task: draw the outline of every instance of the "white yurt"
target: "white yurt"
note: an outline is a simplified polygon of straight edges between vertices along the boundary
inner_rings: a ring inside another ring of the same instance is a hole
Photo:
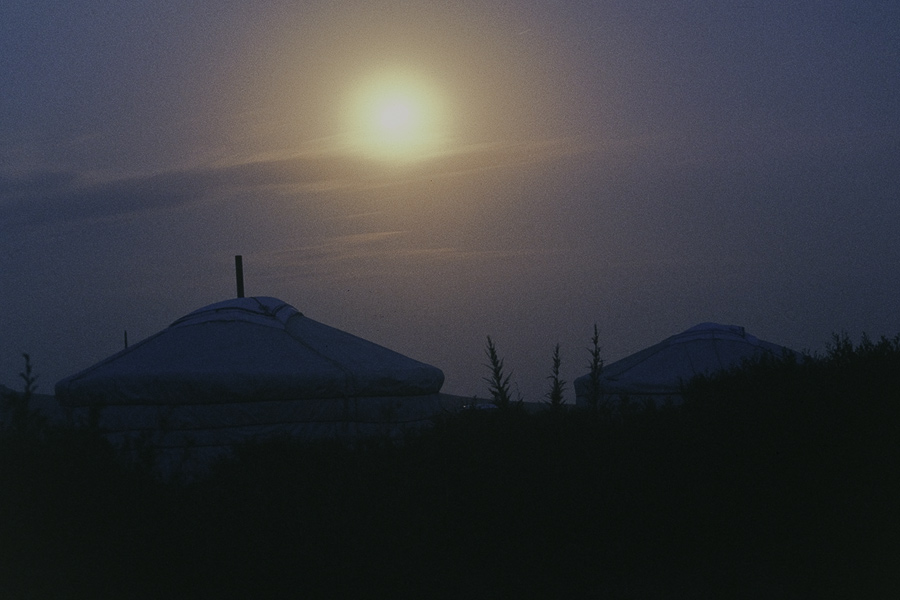
[[[698,375],[708,375],[740,365],[744,359],[749,359],[764,353],[779,357],[785,352],[794,353],[791,349],[749,335],[742,326],[701,323],[654,345],[603,367],[601,377],[601,399],[616,400],[625,397],[638,402],[653,401],[658,407],[666,402],[681,403],[681,385]],[[587,405],[591,386],[589,375],[584,375],[574,380],[577,405]]]
[[[56,384],[56,396],[74,425],[94,424],[117,446],[153,448],[164,470],[205,463],[237,443],[280,436],[308,439],[334,438],[353,439],[360,436],[393,435],[428,424],[436,415],[457,409],[460,398],[439,393],[444,380],[443,371],[309,318],[287,303],[272,297],[236,298],[203,307],[175,321],[168,328]]]

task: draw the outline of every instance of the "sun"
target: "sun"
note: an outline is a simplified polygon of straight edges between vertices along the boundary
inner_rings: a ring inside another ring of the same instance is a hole
[[[382,135],[386,138],[398,141],[407,140],[414,136],[421,123],[421,114],[413,100],[401,94],[384,97],[375,107],[376,125]]]
[[[384,160],[407,161],[428,157],[437,150],[445,136],[444,127],[443,108],[434,87],[422,79],[408,75],[382,75],[373,78],[358,88],[350,113],[352,145],[367,156]]]

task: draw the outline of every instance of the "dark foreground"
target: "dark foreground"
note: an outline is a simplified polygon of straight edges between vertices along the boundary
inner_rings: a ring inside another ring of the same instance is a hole
[[[807,362],[790,360],[751,365],[726,377],[691,384],[684,407],[649,410],[632,405],[530,415],[516,409],[462,414],[402,443],[373,442],[358,448],[276,442],[243,448],[208,477],[191,483],[162,482],[138,465],[123,465],[96,435],[29,425],[5,430],[0,437],[0,597],[7,598],[427,598],[717,598],[900,597],[900,344],[896,339],[854,346],[838,339],[828,356]]]

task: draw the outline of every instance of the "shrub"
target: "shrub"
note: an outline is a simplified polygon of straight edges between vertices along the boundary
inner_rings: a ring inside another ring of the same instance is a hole
[[[551,373],[548,377],[551,383],[549,391],[545,395],[549,402],[549,406],[554,410],[560,410],[565,403],[563,395],[565,388],[565,381],[561,379],[559,374],[561,361],[560,356],[560,347],[558,342],[553,351]]]
[[[589,387],[587,399],[589,405],[592,410],[596,411],[600,406],[602,395],[602,388],[601,379],[604,362],[601,356],[601,348],[599,344],[599,335],[597,325],[594,324],[593,331],[593,335],[591,339],[592,344],[589,350],[590,355],[589,372]]]
[[[502,358],[499,358],[496,348],[490,336],[487,336],[487,346],[485,352],[489,362],[487,366],[490,370],[491,376],[483,379],[489,384],[489,391],[495,405],[499,408],[504,409],[509,407],[511,403],[511,399],[509,385],[510,374],[504,374],[504,362]]]

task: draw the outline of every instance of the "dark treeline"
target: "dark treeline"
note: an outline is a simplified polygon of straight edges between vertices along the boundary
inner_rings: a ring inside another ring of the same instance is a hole
[[[433,429],[399,442],[376,440],[351,448],[333,443],[302,444],[285,440],[244,446],[204,478],[193,482],[161,481],[142,465],[125,465],[96,433],[32,427],[8,428],[0,437],[0,597],[244,598],[249,597],[628,598],[895,597],[900,580],[900,338],[856,345],[839,336],[825,357],[759,360],[725,374],[686,385],[684,405],[656,408],[620,401],[591,411],[550,409],[532,415],[513,404],[503,410],[466,412],[437,423]]]

